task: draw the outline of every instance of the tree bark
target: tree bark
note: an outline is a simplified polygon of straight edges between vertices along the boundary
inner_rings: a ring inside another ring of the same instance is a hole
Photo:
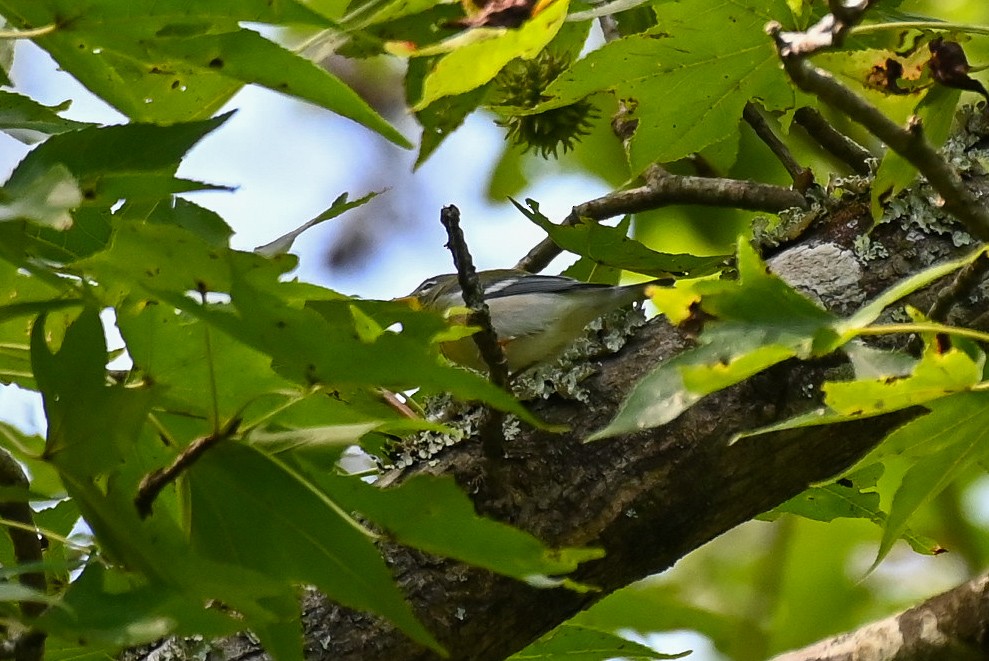
[[[728,445],[734,433],[776,422],[814,407],[819,384],[849,370],[840,357],[808,362],[790,361],[706,398],[664,427],[588,444],[582,440],[609,421],[629,388],[660,361],[673,357],[693,343],[689,334],[657,318],[642,328],[620,352],[601,361],[600,369],[583,384],[590,395],[585,402],[556,396],[530,404],[534,413],[549,422],[569,424],[571,431],[560,435],[526,428],[505,443],[509,455],[502,478],[509,496],[494,494],[484,480],[484,457],[477,442],[465,441],[444,451],[431,462],[405,471],[453,475],[474,499],[478,511],[529,531],[551,546],[593,545],[605,549],[605,558],[585,564],[570,578],[600,587],[600,592],[580,593],[564,589],[540,589],[476,568],[402,547],[388,546],[382,550],[415,611],[455,659],[503,659],[610,592],[665,569],[702,544],[851,466],[895,427],[924,412],[919,408],[854,422],[767,435]],[[847,313],[902,278],[932,264],[971,251],[960,228],[950,223],[936,205],[923,203],[930,194],[919,184],[904,195],[909,216],[877,226],[871,233],[871,251],[854,250],[855,241],[872,226],[867,195],[848,194],[830,206],[805,235],[774,251],[773,268],[836,312]],[[313,594],[306,598],[304,614],[308,659],[423,660],[438,658],[377,617],[336,606]],[[987,298],[981,290],[954,307],[950,322],[977,325]],[[264,652],[246,635],[217,643],[224,658],[264,658]],[[910,299],[919,309],[928,310],[940,285]],[[966,182],[976,195],[986,195],[986,177],[970,175]],[[976,625],[988,627],[983,596]],[[901,627],[915,621],[904,614],[896,618]],[[961,142],[977,146],[978,136]],[[946,617],[964,611],[944,609]]]
[[[904,659],[915,661],[975,661],[989,657],[989,575],[984,574],[906,611],[847,633],[775,657],[770,661],[892,661]]]

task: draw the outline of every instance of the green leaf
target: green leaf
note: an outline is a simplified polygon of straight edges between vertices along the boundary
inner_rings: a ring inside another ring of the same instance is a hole
[[[907,471],[893,499],[875,563],[879,563],[889,552],[894,542],[903,534],[910,516],[919,508],[930,501],[960,475],[985,459],[989,453],[989,409],[985,393],[961,393],[950,397],[929,402],[931,413],[894,431],[882,445],[887,453],[895,448],[914,454],[918,451],[925,453]]]
[[[328,220],[335,218],[349,210],[363,205],[379,194],[375,192],[369,193],[354,201],[348,201],[348,193],[344,192],[336,199],[329,208],[324,211],[294,230],[285,234],[269,243],[255,248],[255,252],[267,257],[273,257],[280,254],[284,254],[290,251],[295,240],[305,231]]]
[[[141,303],[118,311],[117,323],[135,367],[142,377],[166,389],[160,402],[168,413],[202,421],[202,426],[194,434],[203,435],[211,431],[208,421],[212,422],[213,407],[222,421],[237,416],[248,419],[301,394],[296,386],[271,371],[269,357],[212,329],[194,317],[179,313],[170,306],[153,302]]]
[[[232,0],[190,5],[180,0],[121,2],[114,0],[93,0],[80,15],[71,0],[2,0],[0,11],[18,26],[58,25],[56,31],[35,40],[67,71],[103,99],[135,121],[171,122],[205,118],[214,113],[245,83],[255,83],[314,103],[361,123],[401,146],[410,147],[408,141],[348,87],[327,71],[238,24],[247,22],[331,28],[333,21],[293,0],[236,2]],[[59,19],[72,14],[71,22]]]
[[[198,71],[211,71],[228,78],[244,83],[254,83],[316,104],[370,128],[397,145],[411,149],[411,143],[377,113],[353,90],[328,71],[266,39],[251,30],[242,29],[222,34],[211,34],[182,39],[162,39],[154,42],[154,48],[167,58]]]
[[[45,106],[30,98],[14,92],[0,90],[0,130],[27,144],[38,142],[41,137],[83,128],[92,125],[89,123],[72,120],[61,117],[57,113],[68,109],[70,102],[67,101],[54,106]]]
[[[87,644],[78,640],[65,639],[49,635],[45,642],[45,661],[111,661],[117,658],[119,650],[116,646],[105,644]]]
[[[312,452],[328,453],[334,461],[345,448],[357,444],[361,437],[381,426],[380,421],[304,428],[282,431],[258,431],[248,434],[245,439],[253,446],[270,455],[277,455],[281,453],[290,453],[296,455]]]
[[[905,378],[885,377],[873,380],[861,380],[846,382],[831,382],[824,384],[825,402],[835,412],[847,416],[872,415],[899,410],[968,389],[981,381],[985,360],[975,361],[964,352],[955,347],[943,353],[929,347],[915,367],[910,376]]]
[[[487,94],[489,86],[483,85],[465,93],[439,98],[426,107],[416,112],[416,118],[423,130],[418,154],[414,167],[418,168],[429,158],[448,136],[461,126],[468,115],[476,110]],[[417,64],[424,61],[423,59],[410,60],[410,69]]]
[[[698,296],[704,314],[710,317],[700,338],[701,345],[662,363],[635,385],[608,426],[590,436],[589,441],[669,423],[705,395],[733,384],[784,360],[794,357],[806,358],[828,352],[836,345],[836,335],[832,329],[838,319],[798,293],[778,277],[770,273],[748,242],[741,239],[738,248],[739,279],[735,281],[696,281],[687,286]],[[694,299],[679,287],[670,294],[658,291],[653,297],[661,311],[680,316],[679,307]],[[667,303],[676,306],[676,311],[666,308]]]
[[[327,476],[319,481],[329,494],[348,511],[357,511],[392,534],[398,542],[435,554],[449,557],[502,574],[539,584],[548,584],[551,576],[573,572],[579,563],[603,557],[603,552],[598,549],[567,548],[554,550],[547,548],[535,537],[502,523],[477,516],[472,503],[450,478],[415,476],[394,489],[382,489],[371,486],[358,479]]]
[[[256,254],[235,251],[209,243],[190,231],[172,224],[131,222],[115,218],[113,224],[113,241],[109,249],[75,263],[75,267],[95,276],[105,286],[114,285],[126,291],[167,292],[184,294],[188,292],[229,292],[231,287],[230,261],[234,257],[244,263],[244,269],[269,269],[275,276],[293,268],[298,260],[293,255],[283,255],[269,260]]]
[[[183,155],[206,134],[222,125],[230,115],[225,115],[216,119],[165,126],[142,124],[87,128],[54,136],[28,154],[18,165],[3,189],[5,194],[13,199],[34,200],[45,191],[49,191],[44,199],[47,205],[55,208],[48,224],[65,231],[72,224],[64,222],[65,211],[82,205],[107,210],[121,199],[165,198],[176,192],[211,187],[175,178],[174,174]],[[92,243],[90,224],[96,219],[76,211],[73,215],[77,225],[64,237],[55,237],[50,234],[38,234],[38,240],[56,243],[78,240]]]
[[[479,375],[441,363],[438,348],[422,343],[423,335],[412,331],[427,321],[434,334],[442,327],[439,316],[416,312],[399,303],[355,302],[348,299],[289,302],[294,285],[260,277],[243,266],[251,261],[238,258],[233,263],[232,306],[200,306],[187,297],[158,293],[164,300],[222,330],[242,342],[272,357],[275,369],[286,378],[303,385],[322,384],[344,387],[367,385],[398,390],[421,387],[445,391],[467,399],[484,401],[517,415],[531,424],[540,424],[517,400]],[[378,310],[372,316],[383,329],[399,322],[404,326],[402,332],[384,332],[373,342],[362,341],[357,335],[351,310],[353,304],[363,311]],[[309,288],[315,294],[319,288]]]
[[[657,26],[644,33],[612,41],[571,66],[543,92],[548,100],[535,108],[534,113],[570,104],[594,92],[608,90],[625,100],[638,124],[630,146],[632,171],[639,172],[652,162],[674,162],[729,138],[737,143],[738,126],[745,103],[757,99],[769,111],[784,110],[794,106],[794,91],[778,63],[778,58],[763,29],[769,20],[789,24],[791,12],[784,0],[770,2],[689,0],[656,4]]]
[[[884,471],[883,464],[876,463],[851,473],[846,474],[838,481],[824,485],[812,487],[774,509],[773,514],[787,512],[815,520],[827,522],[839,518],[864,518],[881,524],[886,518],[880,507],[880,494],[875,490],[879,479]]]
[[[574,617],[570,623],[600,630],[616,632],[631,630],[642,633],[689,629],[707,636],[723,651],[728,649],[728,642],[737,637],[738,626],[737,615],[723,614],[691,604],[683,589],[671,584],[648,581],[633,584],[614,592]]]
[[[62,601],[63,608],[50,610],[37,623],[40,628],[57,637],[86,640],[87,644],[108,645],[119,649],[151,642],[169,635],[200,635],[210,639],[234,633],[242,627],[242,623],[219,608],[203,609],[194,596],[182,594],[164,586],[144,583],[135,577],[126,575],[118,570],[103,568],[98,562],[87,566],[80,576],[73,582]]]
[[[472,29],[435,46],[408,53],[415,57],[445,53],[449,53],[437,61],[424,80],[422,97],[413,108],[418,113],[440,98],[466,93],[479,87],[493,79],[503,67],[515,58],[530,59],[536,56],[553,38],[563,24],[569,5],[569,0],[551,0],[542,10],[518,28],[496,28],[482,27]]]
[[[76,180],[65,166],[57,162],[46,172],[36,177],[18,189],[0,189],[0,222],[23,219],[60,231],[69,229],[73,223],[71,212],[79,206],[83,200],[83,195]]]
[[[154,209],[147,217],[148,223],[174,225],[193,233],[209,245],[216,248],[226,248],[233,233],[232,229],[218,214],[185,199],[177,197],[155,205]],[[125,214],[128,208],[126,204],[122,210]]]
[[[654,660],[683,658],[691,653],[688,651],[676,654],[667,654],[659,653],[646,646],[611,633],[576,625],[563,624],[549,634],[508,658],[514,661],[547,660],[564,658],[575,661],[605,661],[612,658]]]
[[[839,518],[860,518],[868,520],[883,528],[887,521],[887,513],[880,508],[880,494],[876,490],[878,482],[884,471],[883,463],[873,463],[845,475],[835,482],[810,488],[759,518],[773,520],[783,513],[789,513],[818,521],[829,522]],[[917,535],[908,529],[903,529],[902,538],[909,543],[915,552],[932,555],[942,552],[943,548],[931,539]]]
[[[658,277],[673,275],[697,277],[714,273],[725,261],[725,256],[698,256],[687,254],[672,254],[656,252],[627,236],[627,226],[612,227],[590,220],[583,219],[579,225],[570,226],[556,225],[539,212],[539,206],[534,200],[526,199],[528,208],[513,200],[513,204],[530,220],[543,229],[560,248],[592,260],[602,265]]]
[[[40,591],[21,584],[17,582],[0,581],[0,602],[22,602],[22,601],[43,603],[52,605],[60,603],[56,597],[47,595]]]
[[[52,353],[45,338],[45,315],[40,316],[33,325],[31,339],[31,355],[33,371],[43,396],[48,425],[48,433],[44,457],[64,470],[69,469],[77,475],[95,476],[117,464],[138,434],[154,395],[151,387],[128,389],[121,386],[105,387],[107,355],[103,327],[97,310],[87,307],[67,331],[60,350]],[[99,411],[113,411],[113,415],[98,415]]]
[[[387,618],[418,642],[437,650],[438,644],[416,619],[394,582],[377,550],[363,530],[334,503],[294,471],[245,445],[226,441],[210,449],[188,472],[191,501],[191,530],[193,545],[217,561],[235,561],[263,573],[296,583],[314,584],[333,600],[351,607],[374,612]]]

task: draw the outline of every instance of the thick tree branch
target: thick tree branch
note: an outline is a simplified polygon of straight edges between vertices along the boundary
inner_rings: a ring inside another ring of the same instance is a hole
[[[507,441],[506,484],[512,498],[495,498],[476,488],[486,460],[477,442],[463,442],[409,471],[451,474],[474,496],[477,509],[527,530],[552,545],[593,545],[605,548],[607,557],[581,567],[574,579],[601,587],[600,593],[581,594],[562,589],[542,590],[446,559],[395,546],[385,547],[386,558],[416,611],[456,659],[502,659],[614,589],[664,569],[709,540],[848,467],[898,425],[923,411],[915,410],[850,423],[763,436],[729,446],[727,441],[738,431],[777,421],[816,405],[809,396],[824,379],[840,377],[846,367],[840,362],[789,362],[701,401],[669,426],[586,445],[582,439],[608,422],[628,388],[660,360],[674,356],[692,343],[687,334],[658,320],[645,326],[620,353],[602,361],[599,372],[584,382],[588,397],[577,401],[558,396],[532,404],[533,412],[551,422],[565,422],[574,430],[561,436],[526,428]],[[856,236],[873,223],[866,202],[849,196],[800,241],[773,259],[774,268],[803,283],[832,309],[846,313],[911,272],[961,253],[946,233],[925,235],[923,250],[916,250],[916,236],[889,222],[875,228],[870,236],[892,255],[863,265],[852,248]],[[315,595],[308,599],[304,618],[311,659],[435,659],[434,655],[411,642],[387,622],[328,603]],[[954,308],[954,323],[969,323],[989,305],[982,288]],[[225,640],[222,651],[227,658],[262,654],[247,637]],[[934,288],[910,302],[927,310],[935,297]],[[818,255],[816,270],[807,267],[808,256]]]
[[[772,661],[895,661],[949,659],[953,661],[976,661],[986,658],[989,646],[989,576],[984,574],[906,611],[855,630],[773,658]]]
[[[0,487],[10,490],[21,490],[23,499],[15,497],[0,499],[0,518],[23,524],[24,528],[8,526],[5,531],[10,538],[16,560],[20,564],[41,563],[43,559],[41,541],[38,533],[34,531],[34,514],[26,499],[29,487],[29,481],[23,470],[17,462],[6,450],[0,449]],[[9,639],[11,655],[18,661],[38,661],[43,657],[45,636],[42,632],[30,631],[22,635]],[[20,583],[43,594],[47,593],[47,581],[44,573],[39,570],[21,573],[19,579]],[[23,616],[29,620],[37,617],[46,609],[42,602],[24,601],[19,604]]]

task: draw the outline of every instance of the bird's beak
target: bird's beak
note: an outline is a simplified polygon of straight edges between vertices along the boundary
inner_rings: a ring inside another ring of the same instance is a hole
[[[424,309],[421,301],[418,297],[412,296],[406,296],[393,299],[391,299],[395,302],[402,303],[414,310],[417,311]]]

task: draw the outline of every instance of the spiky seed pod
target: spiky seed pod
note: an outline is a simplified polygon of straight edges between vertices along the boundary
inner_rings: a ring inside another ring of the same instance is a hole
[[[582,136],[589,133],[593,119],[599,115],[593,104],[585,98],[572,104],[531,115],[509,115],[496,120],[496,124],[507,129],[507,138],[525,151],[534,150],[544,158],[558,157],[558,150],[562,148],[564,153],[572,149]],[[533,108],[546,99],[544,91],[569,65],[569,59],[543,50],[538,57],[528,60],[516,60],[508,65],[496,79],[495,107]]]

